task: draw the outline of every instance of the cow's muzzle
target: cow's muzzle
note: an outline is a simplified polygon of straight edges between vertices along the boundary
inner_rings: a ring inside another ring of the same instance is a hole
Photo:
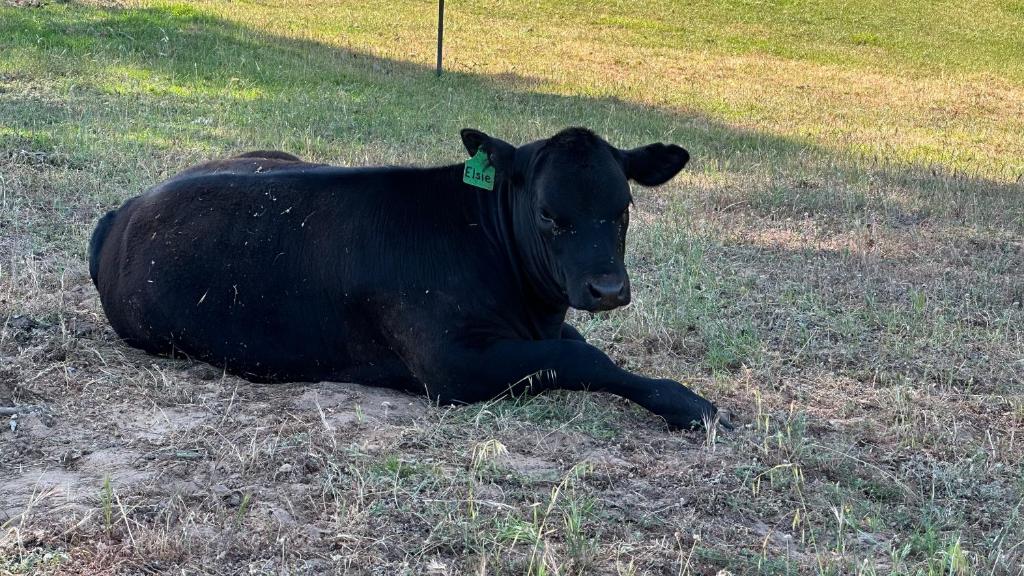
[[[599,311],[610,310],[628,304],[631,299],[628,277],[614,274],[601,274],[585,280],[585,296],[587,300],[580,308],[590,311]]]

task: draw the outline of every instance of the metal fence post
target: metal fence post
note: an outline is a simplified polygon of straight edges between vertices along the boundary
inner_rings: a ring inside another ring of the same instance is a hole
[[[436,75],[440,76],[442,72],[442,53],[444,24],[444,0],[439,0],[438,24],[437,41]]]

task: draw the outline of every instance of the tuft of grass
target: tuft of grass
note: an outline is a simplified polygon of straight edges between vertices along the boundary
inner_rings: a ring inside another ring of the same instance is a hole
[[[99,494],[100,508],[103,520],[104,529],[109,535],[113,526],[112,520],[114,500],[113,490],[109,474],[105,477]]]
[[[591,396],[557,391],[538,396],[526,395],[509,398],[503,398],[473,406],[455,416],[460,421],[477,426],[486,425],[507,428],[519,426],[524,422],[539,425],[580,432],[594,438],[607,440],[615,437],[620,433],[615,406],[595,402]]]

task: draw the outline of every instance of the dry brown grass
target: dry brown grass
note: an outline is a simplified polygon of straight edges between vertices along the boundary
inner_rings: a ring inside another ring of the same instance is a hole
[[[439,81],[414,64],[426,54],[413,41],[430,36],[430,23],[409,18],[383,36],[384,18],[347,5],[293,6],[294,19],[269,27],[281,7],[246,5],[246,11],[210,4],[224,19],[176,8],[123,13],[74,5],[0,11],[0,216],[0,407],[26,407],[25,413],[0,419],[0,574],[295,573],[410,574],[892,574],[1024,574],[1024,197],[1014,171],[1022,167],[1019,78],[841,65],[812,59],[600,43],[604,28],[504,29],[497,37],[533,57],[528,78],[494,55],[458,44],[486,23],[470,12],[454,12],[453,74]],[[281,147],[317,160],[351,164],[459,161],[457,127],[477,124],[518,142],[576,122],[591,125],[622,146],[665,137],[690,147],[695,163],[668,187],[638,193],[630,255],[636,299],[627,310],[571,318],[591,339],[629,369],[681,379],[734,413],[740,430],[713,435],[672,432],[650,414],[610,396],[563,393],[456,408],[434,408],[416,397],[341,383],[258,386],[187,361],[155,358],[123,346],[109,328],[85,270],[84,241],[101,211],[199,159],[245,148]]]

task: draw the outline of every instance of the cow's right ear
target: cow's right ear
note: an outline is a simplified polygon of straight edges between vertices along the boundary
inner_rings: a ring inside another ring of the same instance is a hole
[[[515,147],[504,141],[490,136],[478,130],[464,127],[461,131],[462,141],[470,157],[475,156],[481,148],[488,156],[488,161],[499,171],[507,172],[512,170],[515,154]]]

